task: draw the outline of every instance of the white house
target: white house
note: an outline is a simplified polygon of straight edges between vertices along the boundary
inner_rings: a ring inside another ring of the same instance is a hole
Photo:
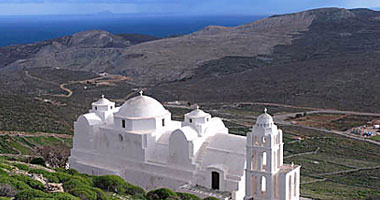
[[[141,93],[139,96],[129,99],[120,107],[115,107],[115,103],[103,98],[92,104],[92,109],[86,114],[80,116],[74,124],[74,141],[69,160],[70,168],[76,169],[80,172],[96,175],[112,174],[122,176],[126,181],[149,190],[161,187],[167,187],[177,191],[184,191],[194,193],[200,196],[215,196],[219,198],[229,198],[238,200],[249,199],[299,199],[299,167],[282,165],[282,134],[273,123],[273,119],[266,113],[260,116],[252,131],[248,135],[248,144],[247,137],[228,134],[228,130],[220,118],[214,117],[198,108],[189,113],[185,114],[183,122],[171,120],[171,113],[167,110],[156,100]],[[256,138],[266,138],[259,141],[256,145]]]

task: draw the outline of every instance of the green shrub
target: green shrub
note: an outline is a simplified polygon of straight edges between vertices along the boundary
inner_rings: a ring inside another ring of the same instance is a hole
[[[68,170],[65,169],[60,167],[55,168],[55,171],[58,172],[67,173]],[[70,175],[71,175],[71,174],[70,173]]]
[[[31,188],[31,187],[25,183],[14,178],[9,177],[5,176],[0,176],[0,183],[3,184],[7,184],[11,186],[15,189],[19,191],[22,190],[32,189]]]
[[[137,195],[133,195],[132,198],[133,199],[142,200],[146,200],[146,196],[142,194],[135,194]]]
[[[11,200],[11,198],[9,197],[0,197],[0,200]]]
[[[74,177],[72,178],[77,178],[81,180],[83,182],[87,184],[92,186],[93,184],[93,180],[94,176],[89,175],[85,174],[77,174],[72,176]]]
[[[0,168],[7,169],[8,170],[12,170],[12,167],[6,164],[2,163],[0,163]]]
[[[56,200],[79,200],[81,199],[68,193],[56,192],[58,193],[52,193],[51,192],[50,197]]]
[[[0,168],[0,176],[8,176],[8,173],[4,170]]]
[[[9,184],[5,184],[1,183],[0,186],[0,196],[7,197],[14,197],[17,193],[18,192],[14,187]]]
[[[36,157],[38,158],[34,158],[29,162],[32,164],[40,165],[45,166],[46,166],[45,160],[42,158],[40,157]]]
[[[23,190],[17,193],[15,197],[15,200],[29,200],[40,197],[44,198],[48,197],[48,194],[43,192],[39,190],[31,189],[26,189],[28,190]]]
[[[180,198],[182,200],[200,200],[202,199],[197,196],[193,194],[187,193],[185,193],[177,192],[177,194]]]
[[[88,189],[90,189],[94,192],[96,193],[97,200],[106,200],[108,199],[106,195],[103,190],[100,189],[95,187],[91,187]]]
[[[67,170],[66,169],[66,173],[70,174],[71,175],[77,175],[80,173],[76,170],[71,168]]]
[[[59,183],[59,180],[57,176],[55,176],[55,173],[53,173],[40,169],[31,169],[30,168],[29,173],[38,174],[42,174],[49,182],[58,183]]]
[[[148,200],[163,200],[176,199],[180,199],[177,194],[173,191],[169,189],[165,188],[158,188],[160,189],[153,190],[147,193],[147,195],[146,195]]]
[[[12,177],[29,185],[31,188],[35,189],[42,190],[44,189],[44,185],[39,181],[33,179],[24,175],[14,175],[16,176],[12,176]]]
[[[130,195],[145,195],[145,190],[143,188],[127,183],[126,182],[125,191],[124,193]]]
[[[29,171],[29,167],[27,165],[18,163],[13,163],[13,166],[17,167],[19,170]]]
[[[78,197],[83,200],[97,200],[97,196],[96,192],[95,192],[88,188],[84,187],[85,188],[76,188],[71,190],[70,193],[73,195]]]
[[[98,176],[94,178],[94,186],[102,189],[109,192],[113,192],[121,194],[125,193],[127,185],[127,183],[121,177],[114,175],[105,175],[103,176]]]
[[[220,200],[218,198],[212,197],[207,197],[202,200]]]
[[[65,191],[70,191],[76,188],[89,186],[80,180],[80,179],[73,178],[68,181],[63,183],[63,187]]]
[[[55,175],[59,180],[60,183],[63,183],[69,181],[72,177],[72,175],[61,172],[57,172],[56,174],[55,172]]]

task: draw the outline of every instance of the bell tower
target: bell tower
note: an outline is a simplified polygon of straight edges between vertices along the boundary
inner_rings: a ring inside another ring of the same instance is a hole
[[[272,117],[267,113],[267,109],[265,108],[263,113],[257,118],[256,123],[247,135],[247,147],[246,145],[247,152],[246,156],[247,162],[247,167],[245,171],[246,175],[246,193],[245,200],[257,199],[262,200],[269,200],[280,199],[280,188],[279,173],[280,169],[283,164],[283,154],[282,131],[278,129],[274,122]]]
[[[102,120],[106,120],[113,112],[115,108],[115,103],[110,101],[103,96],[105,95],[102,95],[100,99],[92,104],[92,108],[90,111],[90,113],[96,113]]]

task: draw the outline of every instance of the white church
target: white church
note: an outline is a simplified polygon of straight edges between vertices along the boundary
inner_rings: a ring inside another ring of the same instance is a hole
[[[128,182],[142,187],[148,190],[165,187],[178,191],[191,192],[201,197],[212,196],[222,199],[245,200],[294,200],[299,199],[300,189],[300,166],[283,164],[283,152],[282,131],[275,125],[272,117],[266,111],[257,118],[256,123],[246,137],[230,134],[220,118],[214,117],[198,108],[184,115],[184,121],[175,121],[171,119],[171,113],[158,101],[141,93],[139,96],[129,99],[120,107],[115,107],[115,103],[110,101],[103,97],[96,102],[92,103],[92,109],[78,118],[74,126],[74,140],[69,161],[70,168],[74,168],[80,172],[96,175],[104,175],[108,174],[119,175]]]

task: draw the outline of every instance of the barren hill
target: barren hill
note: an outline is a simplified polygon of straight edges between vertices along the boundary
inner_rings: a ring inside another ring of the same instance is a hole
[[[285,103],[370,111],[379,109],[380,92],[377,88],[380,58],[380,12],[364,9],[323,8],[291,14],[274,16],[235,27],[210,26],[191,34],[178,37],[161,39],[121,35],[113,35],[104,31],[88,31],[57,39],[29,45],[20,45],[0,48],[0,81],[2,90],[43,94],[51,88],[19,75],[24,71],[38,70],[39,78],[46,79],[54,77],[54,70],[81,71],[89,77],[101,71],[128,76],[128,83],[136,87],[145,87],[162,100],[221,101],[259,101]],[[45,73],[43,69],[51,69]]]
[[[92,31],[74,34],[73,36],[59,39],[51,42],[38,44],[39,48],[35,50],[24,61],[17,60],[12,63],[6,63],[8,68],[58,67],[64,69],[98,72],[106,71],[130,76],[139,84],[168,82],[190,77],[194,69],[200,66],[203,62],[228,56],[255,56],[261,54],[271,54],[275,46],[281,44],[285,45],[290,44],[293,39],[292,35],[305,31],[315,17],[307,13],[301,13],[292,15],[264,19],[252,23],[231,28],[210,26],[192,34],[179,37],[162,39],[130,46],[130,43],[122,38],[103,31]],[[21,49],[27,47],[21,46]]]

